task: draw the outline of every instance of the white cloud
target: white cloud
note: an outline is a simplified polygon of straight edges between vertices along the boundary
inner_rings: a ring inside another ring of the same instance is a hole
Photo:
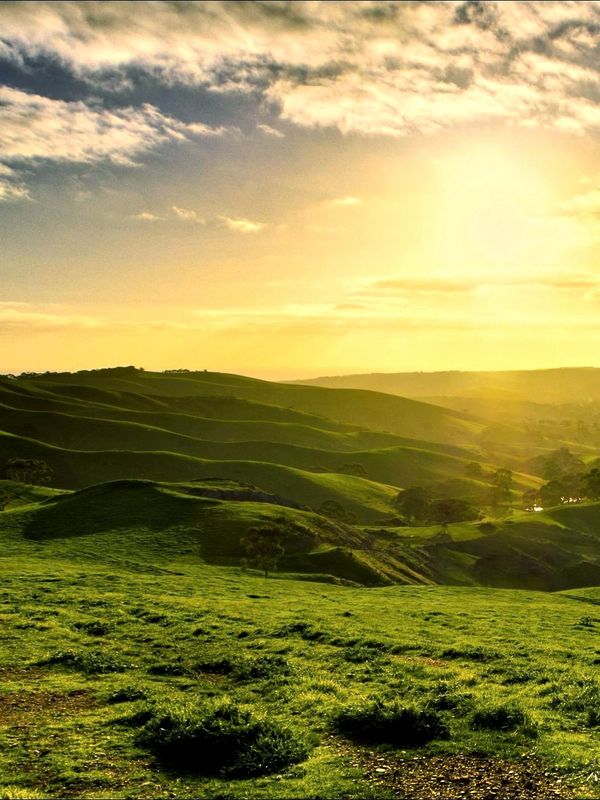
[[[228,228],[228,229],[237,233],[245,234],[256,233],[262,230],[266,227],[265,223],[258,222],[243,218],[234,218],[222,215],[217,218]]]
[[[600,190],[595,189],[588,192],[576,195],[561,205],[562,210],[568,214],[586,216],[593,216],[600,215]]]
[[[18,329],[33,330],[54,330],[75,327],[88,329],[97,327],[101,324],[97,318],[85,315],[72,314],[67,312],[61,313],[50,312],[27,303],[5,301],[0,303],[0,333]]]
[[[337,198],[330,201],[330,206],[345,207],[351,207],[361,205],[363,201],[361,198],[354,196],[345,196]]]
[[[564,275],[556,273],[542,273],[538,274],[507,275],[503,274],[474,275],[462,277],[435,275],[424,277],[401,276],[376,279],[368,278],[358,280],[355,287],[355,295],[359,297],[380,296],[409,293],[426,294],[444,294],[467,293],[490,287],[524,287],[574,291],[588,290],[600,288],[600,277],[590,273],[575,273],[571,275]]]
[[[185,222],[191,222],[203,225],[206,223],[206,220],[198,215],[196,211],[189,209],[182,208],[174,205],[172,209],[177,218]]]
[[[260,91],[279,108],[282,118],[302,127],[334,127],[349,134],[401,136],[493,121],[524,126],[549,127],[574,134],[600,129],[600,83],[598,3],[593,0],[559,3],[546,0],[406,3],[300,1],[293,3],[44,2],[10,3],[0,6],[3,54],[16,60],[49,54],[86,80],[117,90],[128,83],[128,69],[144,70],[165,82],[205,86],[213,91]],[[147,150],[162,136],[173,137],[173,124],[148,120],[142,110],[136,125],[150,128]],[[132,142],[112,152],[111,158],[135,158],[140,152]],[[278,129],[262,124],[256,126],[266,135],[280,136]],[[195,132],[207,136],[219,132],[197,123]],[[131,116],[133,110],[112,113]]]
[[[139,213],[131,216],[131,220],[132,219],[148,222],[163,221],[165,218],[147,211],[143,211]]]
[[[110,162],[127,167],[138,166],[138,158],[167,141],[180,142],[194,136],[217,135],[223,132],[223,128],[214,129],[198,123],[187,124],[163,114],[154,106],[145,104],[138,108],[130,107],[107,109],[82,102],[70,102],[49,98],[0,85],[0,200],[28,198],[28,193],[10,164],[35,164],[41,161],[84,163]]]
[[[284,138],[285,134],[279,130],[272,127],[266,124],[257,124],[257,129],[263,133],[271,137],[278,138]]]
[[[128,107],[112,110],[89,106],[82,102],[69,102],[48,98],[5,86],[0,86],[0,159],[4,162],[23,162],[41,159],[70,162],[89,163],[105,160],[133,167],[136,158],[165,141],[172,140],[180,141],[200,132],[197,125],[188,125],[163,114],[154,106],[146,104],[138,108]]]
[[[21,182],[16,172],[6,165],[0,163],[0,202],[16,201],[21,200],[27,200],[31,199],[28,190]]]

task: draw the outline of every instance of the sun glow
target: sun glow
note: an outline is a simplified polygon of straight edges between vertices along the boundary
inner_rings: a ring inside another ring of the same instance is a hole
[[[543,175],[519,156],[500,147],[479,145],[466,148],[436,160],[437,185],[434,189],[432,208],[432,234],[436,242],[437,255],[448,265],[470,271],[490,266],[510,270],[521,269],[539,246],[539,220],[549,213],[554,199]]]

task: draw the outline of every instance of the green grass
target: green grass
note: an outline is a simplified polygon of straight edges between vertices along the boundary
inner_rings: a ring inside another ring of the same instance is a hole
[[[439,758],[459,754],[521,762],[525,756],[562,771],[565,784],[579,796],[596,797],[600,758],[600,589],[600,504],[590,503],[527,514],[505,508],[489,518],[447,526],[397,527],[389,524],[398,487],[418,482],[445,482],[449,493],[479,497],[488,484],[464,478],[465,463],[479,459],[488,472],[500,464],[524,462],[510,437],[495,464],[480,457],[481,423],[452,411],[381,394],[278,384],[216,373],[162,374],[120,369],[0,381],[0,464],[12,456],[44,458],[55,473],[51,488],[0,482],[13,498],[0,518],[0,797],[180,798],[372,798],[392,795],[359,766],[370,751]],[[243,535],[257,524],[282,530],[284,555],[271,579],[241,564]],[[345,523],[317,513],[327,500],[342,504]],[[516,474],[515,492],[540,483],[535,475]],[[370,478],[345,474],[343,465],[359,463]]]
[[[45,444],[36,440],[13,436],[0,431],[0,462],[22,455],[44,459],[51,467],[54,473],[53,486],[60,488],[80,488],[105,481],[133,478],[142,478],[159,481],[186,481],[211,477],[216,477],[252,483],[267,491],[312,508],[317,508],[326,500],[335,500],[357,516],[360,521],[369,522],[392,512],[391,500],[397,493],[396,488],[350,475],[314,473],[274,463],[247,461],[202,459],[173,452],[115,450],[99,451],[72,450]]]
[[[44,375],[22,381],[25,387],[56,392],[75,383],[79,386],[76,396],[92,399],[108,398],[106,392],[113,392],[112,396],[132,393],[144,396],[176,399],[209,396],[222,396],[287,408],[297,412],[325,417],[348,424],[388,431],[404,436],[429,440],[435,431],[434,441],[461,445],[466,440],[472,441],[483,429],[483,425],[456,412],[427,404],[379,393],[356,390],[338,390],[290,384],[278,384],[235,375],[205,372],[169,375],[162,373],[112,370],[85,373]]]
[[[379,482],[403,486],[412,481],[427,482],[463,475],[466,464],[473,458],[471,453],[454,448],[458,455],[437,451],[433,445],[419,447],[407,445],[367,450],[349,450],[361,441],[358,435],[345,435],[322,431],[322,444],[326,449],[316,446],[306,446],[305,442],[318,440],[318,429],[284,426],[290,442],[279,441],[282,424],[228,424],[228,431],[237,435],[237,441],[218,441],[219,426],[205,425],[204,432],[212,437],[205,440],[143,423],[110,419],[89,418],[50,411],[22,411],[0,406],[2,426],[6,432],[62,448],[89,451],[105,450],[166,451],[208,460],[264,461],[309,470],[316,468],[329,472],[342,471],[346,464],[358,463],[365,469],[368,476]]]
[[[595,711],[600,690],[597,678],[600,620],[593,604],[561,595],[476,588],[411,586],[363,589],[297,581],[284,574],[267,580],[235,568],[209,566],[192,554],[164,551],[159,563],[154,552],[131,545],[128,560],[108,552],[105,537],[88,536],[78,549],[64,550],[64,539],[29,540],[3,533],[0,667],[3,716],[0,722],[0,784],[29,796],[154,797],[175,791],[178,797],[371,797],[376,792],[330,735],[361,739],[375,715],[402,720],[413,733],[400,739],[407,755],[468,753],[519,760],[525,752],[561,769],[583,797],[596,797],[595,784],[587,780],[596,771],[600,752]],[[152,722],[173,714],[187,737],[201,715],[225,701],[240,711],[236,724],[246,730],[257,720],[266,720],[274,731],[301,731],[305,748],[273,774],[246,778],[207,775],[184,764],[162,763],[154,746]],[[352,718],[351,730],[339,721]]]

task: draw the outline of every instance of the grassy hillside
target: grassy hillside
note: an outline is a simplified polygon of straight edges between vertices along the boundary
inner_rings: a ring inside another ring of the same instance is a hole
[[[254,484],[269,492],[303,505],[317,508],[326,500],[336,500],[361,521],[369,521],[391,512],[390,502],[397,492],[394,488],[350,475],[311,473],[277,464],[254,461],[221,461],[201,459],[170,452],[98,451],[80,451],[63,449],[36,441],[0,433],[0,461],[4,462],[12,457],[25,456],[44,459],[54,470],[53,485],[59,488],[79,488],[106,481],[136,477],[159,481],[186,481],[211,477],[225,478]]]
[[[5,797],[151,798],[175,793],[182,798],[376,798],[397,796],[432,797],[444,787],[444,797],[478,796],[483,786],[491,796],[550,797],[598,797],[595,774],[600,753],[598,738],[597,619],[594,602],[585,592],[562,595],[462,587],[403,586],[364,589],[300,581],[283,574],[265,581],[254,572],[205,564],[195,550],[200,537],[176,538],[170,551],[156,529],[56,537],[51,523],[37,539],[20,536],[16,520],[33,520],[45,510],[85,501],[84,494],[0,514],[0,564],[4,577],[0,603],[3,635],[0,647],[3,711],[0,723],[0,786]],[[241,750],[246,774],[226,776],[166,763],[150,750],[146,734],[166,714],[186,714],[199,725],[212,704],[225,701],[238,717],[242,711],[278,726],[279,741],[299,744],[297,761],[254,776],[250,751]],[[175,487],[141,487],[165,496],[167,503],[195,504]],[[393,740],[386,718],[404,720],[402,744]],[[423,737],[414,720],[431,726]]]
[[[237,564],[244,553],[239,540],[252,525],[271,524],[286,530],[284,570],[329,575],[369,585],[380,582],[458,584],[544,590],[562,590],[600,583],[600,504],[556,508],[542,514],[515,514],[503,520],[451,524],[444,533],[438,525],[427,527],[358,527],[333,521],[290,504],[286,497],[230,480],[202,480],[177,484],[135,480],[109,482],[71,493],[48,493],[32,503],[22,499],[10,506],[1,519],[19,535],[37,541],[85,536],[101,537],[113,551],[114,532],[119,531],[117,550],[124,556],[128,551],[154,547],[159,561],[183,552],[214,563]],[[76,553],[80,545],[75,542],[68,546]]]
[[[117,481],[98,485],[74,492],[40,494],[36,497],[20,498],[0,517],[0,526],[11,535],[13,543],[22,537],[34,541],[62,540],[61,553],[75,556],[90,546],[78,537],[91,537],[93,548],[104,547],[116,562],[120,557],[130,563],[137,558],[147,559],[150,552],[158,563],[178,557],[237,566],[245,553],[239,541],[250,527],[265,525],[284,531],[283,545],[285,552],[280,568],[286,571],[310,573],[369,585],[394,582],[430,583],[410,565],[417,561],[408,548],[398,545],[393,553],[373,554],[373,536],[368,532],[286,504],[285,499],[234,481],[212,479],[178,484],[136,480]]]
[[[360,464],[373,480],[402,486],[413,481],[426,482],[463,475],[466,464],[474,458],[473,452],[448,447],[409,442],[409,446],[389,447],[384,449],[350,450],[350,446],[360,444],[368,435],[336,434],[294,426],[299,438],[294,442],[278,442],[275,438],[281,425],[248,425],[231,423],[223,433],[234,432],[240,439],[236,441],[218,441],[219,426],[212,427],[207,420],[204,432],[212,436],[211,440],[204,440],[142,423],[111,419],[89,418],[51,411],[19,411],[0,405],[0,421],[4,430],[15,435],[38,440],[58,447],[82,450],[133,450],[164,451],[188,455],[203,459],[226,460],[260,460],[308,470],[317,468],[333,472],[342,470],[349,463]],[[273,438],[243,440],[244,430],[248,437],[261,434]],[[312,440],[325,445],[326,449],[299,443]],[[167,425],[170,420],[162,419]]]
[[[302,384],[336,388],[359,389],[390,393],[412,398],[435,397],[448,397],[481,398],[542,403],[569,403],[578,400],[585,403],[600,400],[600,368],[561,368],[540,370],[472,372],[466,371],[396,373],[379,373],[321,377],[302,381]]]
[[[105,398],[107,393],[134,393],[145,398],[171,398],[176,401],[183,399],[184,406],[192,399],[204,396],[238,398],[329,418],[343,423],[390,432],[409,437],[462,445],[472,440],[482,430],[482,425],[456,412],[426,404],[376,393],[357,391],[341,391],[291,384],[279,384],[228,374],[203,372],[176,374],[156,373],[122,369],[72,374],[50,374],[17,381],[25,386],[56,393],[67,390],[72,396],[87,395],[87,399],[98,398],[95,393],[100,390]],[[81,388],[73,389],[74,384]]]
[[[8,799],[71,796],[86,798],[314,798],[448,797],[596,798],[600,688],[597,678],[600,584],[600,503],[587,503],[526,514],[502,505],[489,516],[458,523],[410,527],[396,517],[392,502],[400,486],[430,482],[454,497],[484,497],[496,466],[519,462],[505,428],[491,431],[464,415],[386,395],[284,386],[214,373],[153,374],[120,369],[73,375],[50,375],[0,381],[0,465],[12,457],[43,458],[54,472],[52,486],[40,487],[0,480],[0,495],[11,498],[0,516],[2,718],[0,722],[0,795]],[[242,537],[261,524],[280,534],[283,548],[277,571],[265,580],[248,558]],[[465,466],[474,459],[484,465],[483,479],[466,478]],[[516,474],[514,491],[540,483],[536,476]],[[331,500],[342,506],[342,517],[331,511]],[[368,478],[345,473],[358,467]],[[168,757],[169,736],[177,743]]]

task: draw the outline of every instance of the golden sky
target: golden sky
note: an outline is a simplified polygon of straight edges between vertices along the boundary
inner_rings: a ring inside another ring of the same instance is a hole
[[[148,368],[205,368],[282,379],[345,372],[459,369],[508,369],[597,364],[600,342],[600,4],[595,2],[273,2],[227,3],[13,3],[0,6],[0,372],[75,369],[130,363]]]

